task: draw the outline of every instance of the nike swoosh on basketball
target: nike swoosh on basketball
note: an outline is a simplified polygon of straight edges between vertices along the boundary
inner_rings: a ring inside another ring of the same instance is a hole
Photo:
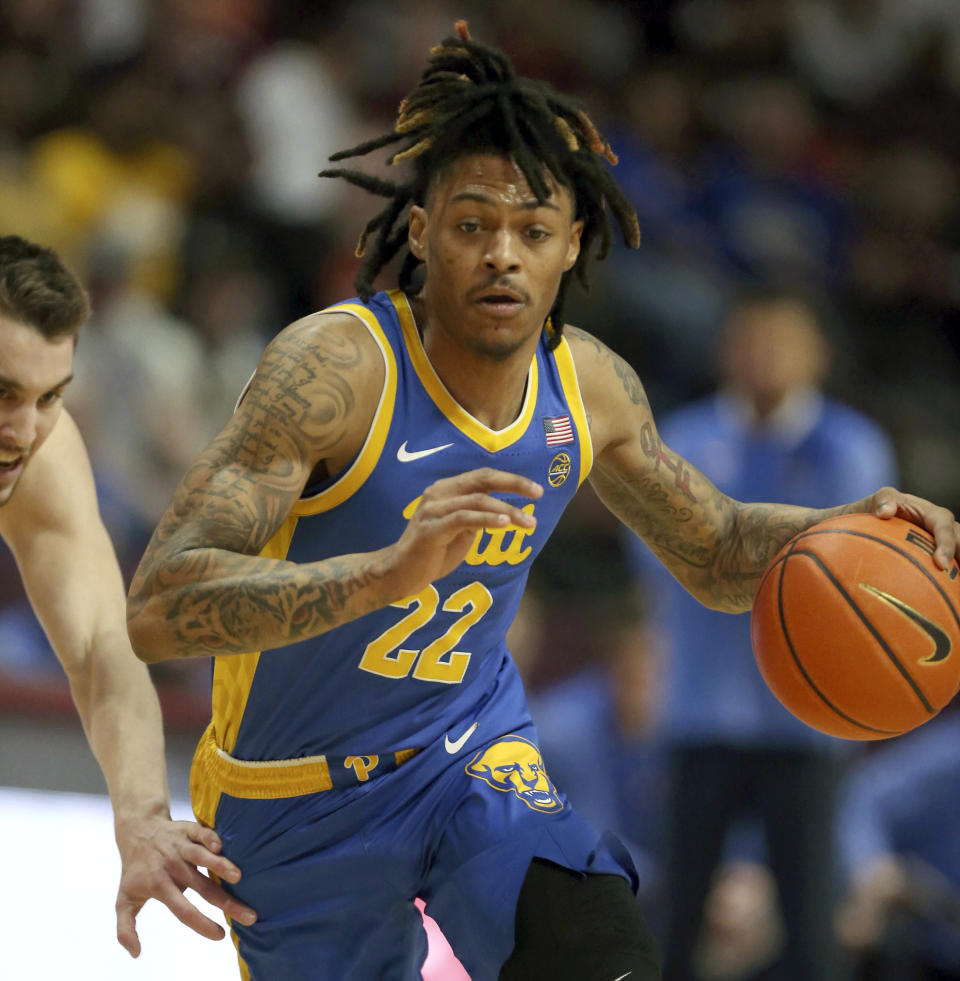
[[[616,981],[622,981],[626,978],[633,974],[633,972],[631,971],[624,974],[613,980]]]
[[[898,598],[866,583],[860,583],[861,587],[896,609],[914,622],[933,640],[935,647],[934,651],[928,656],[919,659],[920,663],[936,663],[944,660],[950,655],[952,645],[949,635],[937,625]]]
[[[459,738],[454,741],[450,740],[449,735],[445,735],[445,749],[450,754],[454,754],[458,752],[477,728],[479,723],[475,721]]]
[[[449,443],[427,449],[415,451],[407,451],[407,440],[397,449],[397,460],[403,463],[415,461],[433,454],[452,446],[453,444]]]

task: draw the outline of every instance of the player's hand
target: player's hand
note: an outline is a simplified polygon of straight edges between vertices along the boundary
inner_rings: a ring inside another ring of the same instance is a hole
[[[872,497],[872,510],[878,517],[887,518],[898,516],[925,528],[934,535],[936,543],[935,560],[942,569],[949,569],[954,561],[960,560],[960,526],[952,512],[915,495],[903,493],[891,487],[884,487],[877,491]]]
[[[888,912],[893,906],[905,904],[909,894],[908,878],[906,870],[901,861],[894,854],[883,854],[873,859],[855,875],[848,892],[836,912],[836,925],[838,936],[844,945],[856,949],[864,949],[872,947],[879,943],[886,926]]]
[[[456,568],[465,558],[478,532],[483,529],[506,530],[513,526],[528,532],[536,527],[536,517],[494,495],[510,495],[536,499],[543,495],[543,487],[525,477],[489,468],[483,468],[436,481],[426,489],[402,536],[390,550],[391,580],[399,596],[411,596]]]
[[[185,889],[191,888],[209,903],[220,908],[229,917],[248,926],[256,921],[256,914],[253,910],[228,895],[220,885],[200,872],[198,868],[205,868],[225,881],[234,883],[240,880],[240,869],[220,854],[221,844],[216,832],[197,823],[171,820],[168,816],[158,816],[139,822],[131,831],[118,831],[118,841],[122,862],[122,872],[116,905],[118,942],[135,958],[139,955],[141,947],[136,928],[136,916],[147,901],[152,898],[164,903],[179,920],[202,936],[212,940],[223,939],[225,932],[222,927],[204,914],[183,895]]]

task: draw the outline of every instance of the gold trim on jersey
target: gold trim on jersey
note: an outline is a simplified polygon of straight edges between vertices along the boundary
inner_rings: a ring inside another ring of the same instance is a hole
[[[239,953],[239,940],[235,931],[231,928],[230,934],[234,945],[237,951],[238,962],[240,973],[241,981],[251,981],[251,976],[249,968],[245,961]]]
[[[583,483],[592,468],[593,460],[592,442],[573,357],[567,339],[562,337],[559,346],[553,351],[566,401],[579,436],[580,458],[580,468],[578,486]]]
[[[337,478],[333,484],[314,495],[302,498],[293,506],[291,513],[298,515],[314,515],[328,511],[341,504],[359,489],[372,472],[378,461],[386,441],[394,409],[397,384],[397,369],[393,351],[374,313],[363,305],[346,303],[328,308],[324,312],[343,312],[357,317],[368,329],[381,351],[385,365],[385,377],[380,399],[369,431],[361,451],[348,469]]]
[[[260,651],[242,654],[215,656],[212,690],[212,725],[218,736],[220,746],[229,753],[234,748],[260,655]],[[286,557],[298,520],[296,516],[290,515],[260,552],[262,557],[282,559]]]
[[[538,381],[537,358],[533,357],[529,371],[524,402],[520,414],[514,422],[502,430],[492,430],[475,418],[460,405],[443,384],[432,365],[423,347],[413,314],[406,296],[401,290],[391,290],[388,294],[397,311],[409,356],[417,375],[430,397],[448,420],[469,438],[489,452],[496,452],[514,443],[524,435],[533,417],[537,399]]]
[[[233,797],[247,799],[272,799],[297,796],[331,790],[333,785],[327,760],[323,755],[286,760],[256,761],[237,760],[217,745],[212,723],[204,734],[196,752],[194,763],[196,776],[203,787],[215,788],[216,794],[225,793]]]

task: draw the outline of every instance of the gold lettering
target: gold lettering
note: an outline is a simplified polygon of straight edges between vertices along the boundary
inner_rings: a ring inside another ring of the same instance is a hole
[[[344,761],[344,766],[348,768],[352,767],[355,771],[357,778],[360,782],[365,782],[369,779],[369,775],[377,766],[379,762],[379,756],[375,754],[367,756],[347,756]]]
[[[511,524],[504,528],[484,529],[478,532],[465,559],[466,563],[474,566],[481,565],[498,566],[502,564],[517,565],[523,562],[532,552],[532,546],[522,547],[524,541],[535,529],[524,528]],[[409,520],[415,512],[422,498],[418,497],[404,508],[402,514],[405,519]],[[523,513],[531,515],[535,514],[535,505],[531,503],[522,508]],[[509,543],[505,547],[506,535],[513,533]]]

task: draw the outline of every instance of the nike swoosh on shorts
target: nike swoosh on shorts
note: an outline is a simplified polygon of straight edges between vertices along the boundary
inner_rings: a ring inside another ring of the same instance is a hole
[[[458,752],[477,728],[479,723],[475,722],[457,739],[452,741],[449,737],[449,735],[445,735],[445,749],[450,754],[454,754]]]

